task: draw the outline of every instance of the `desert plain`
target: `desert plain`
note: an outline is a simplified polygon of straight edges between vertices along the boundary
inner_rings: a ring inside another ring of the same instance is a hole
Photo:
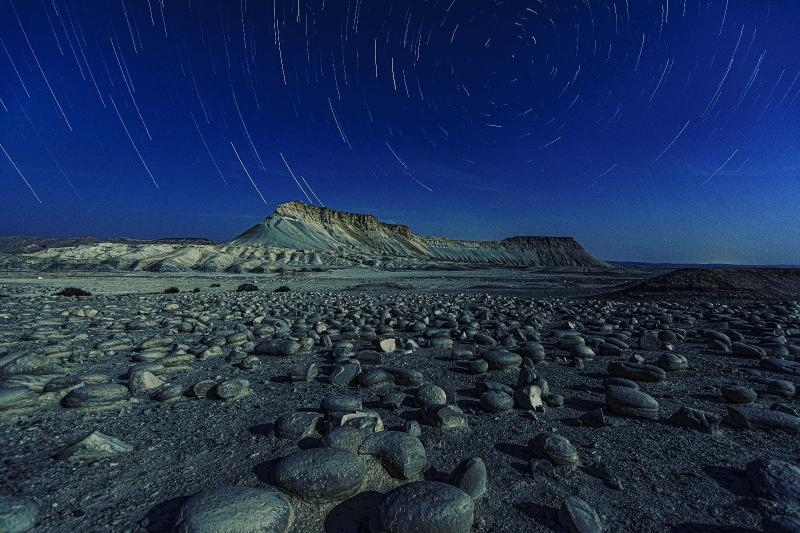
[[[796,389],[800,376],[800,272],[789,269],[658,269],[612,265],[550,266],[441,262],[410,264],[283,264],[256,272],[156,271],[9,268],[0,275],[0,531],[45,531],[496,532],[533,531],[797,531],[800,526],[800,415]]]

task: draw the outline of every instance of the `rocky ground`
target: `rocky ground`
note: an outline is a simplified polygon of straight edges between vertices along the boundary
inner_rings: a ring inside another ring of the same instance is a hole
[[[794,390],[800,379],[800,307],[794,294],[773,301],[653,292],[613,294],[654,274],[637,271],[597,274],[518,269],[393,272],[359,269],[323,272],[287,272],[260,276],[7,273],[0,281],[0,531],[213,531],[444,532],[481,531],[800,531],[800,404]],[[93,293],[86,296],[56,295],[70,286]]]

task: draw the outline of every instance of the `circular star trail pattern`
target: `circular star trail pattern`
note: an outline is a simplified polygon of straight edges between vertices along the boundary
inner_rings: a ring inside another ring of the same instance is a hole
[[[514,234],[572,234],[598,254],[609,259],[761,263],[800,262],[800,224],[796,215],[800,97],[799,8],[794,2],[727,0],[575,0],[493,1],[297,0],[205,2],[194,0],[0,0],[0,165],[3,233],[127,235],[141,236],[202,235],[224,240],[266,215],[276,204],[294,199],[344,210],[368,211],[419,230],[463,238],[499,238]]]

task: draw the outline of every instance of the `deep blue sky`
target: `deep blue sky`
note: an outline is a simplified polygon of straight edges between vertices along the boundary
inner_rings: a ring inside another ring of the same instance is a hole
[[[800,144],[800,2],[793,0],[428,0],[278,0],[273,1],[105,0],[0,0],[0,145],[0,208],[0,234],[231,238],[269,214],[279,202],[310,199],[336,209],[371,212],[384,220],[409,224],[417,233],[488,240],[521,234],[574,236],[600,257],[620,260],[800,264]]]

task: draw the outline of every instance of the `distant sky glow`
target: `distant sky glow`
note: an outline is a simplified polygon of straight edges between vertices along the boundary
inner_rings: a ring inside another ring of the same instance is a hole
[[[773,0],[233,0],[0,0],[0,234],[113,237],[201,236],[224,241],[264,218],[281,202],[300,200],[341,210],[370,212],[382,219],[408,224],[418,233],[458,238],[493,239],[517,235],[571,235],[604,260],[800,264],[800,2]]]

